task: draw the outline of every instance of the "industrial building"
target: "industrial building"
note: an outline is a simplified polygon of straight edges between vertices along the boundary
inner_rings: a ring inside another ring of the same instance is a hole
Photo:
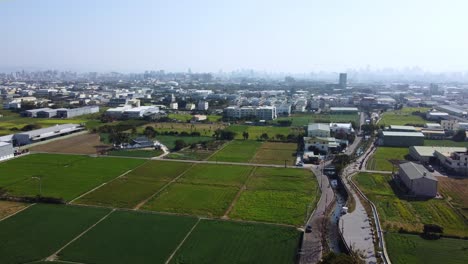
[[[438,182],[436,178],[422,165],[411,162],[407,162],[399,165],[398,177],[405,186],[409,189],[410,193],[417,196],[428,197],[435,197],[437,194]]]
[[[38,108],[40,109],[35,109],[27,110],[23,112],[23,116],[27,117],[31,117],[34,118],[39,116],[37,114],[42,111],[44,111],[53,110],[50,108]]]
[[[440,164],[448,170],[452,172],[456,173],[461,176],[468,177],[468,152],[465,147],[465,150],[461,151],[449,151],[435,150],[434,154]]]
[[[390,125],[389,129],[390,131],[403,132],[417,132],[416,128],[413,126],[394,125]]]
[[[55,109],[46,109],[48,110],[44,110],[37,112],[36,117],[41,118],[52,118],[57,116],[57,110]]]
[[[206,101],[199,101],[197,106],[197,110],[202,111],[207,111],[209,107],[209,103]]]
[[[85,128],[77,124],[61,124],[63,125],[58,125],[46,128],[39,129],[25,132],[18,133],[13,136],[13,141],[17,146],[21,146],[31,144],[37,142],[43,141],[45,140],[62,136],[83,130]]]
[[[416,146],[420,146],[424,145],[424,134],[420,132],[405,132],[385,131],[381,131],[380,134],[379,144],[383,146],[403,147]]]
[[[467,110],[452,106],[448,105],[439,105],[435,108],[441,111],[443,111],[452,115],[462,117],[467,116]]]
[[[414,159],[424,163],[429,163],[436,162],[437,158],[435,155],[436,150],[440,153],[466,152],[468,148],[464,147],[451,147],[429,146],[412,146],[410,147],[409,148],[409,153]]]
[[[307,132],[308,137],[330,137],[330,128],[329,124],[321,123],[313,123],[308,125]]]
[[[129,105],[125,105],[125,106],[108,109],[105,114],[108,116],[115,118],[119,118],[134,119],[142,118],[146,116],[148,116],[159,113],[159,107],[153,106],[142,106],[133,108]]]
[[[331,130],[334,134],[335,133],[339,131],[342,131],[346,133],[347,134],[354,134],[355,131],[354,130],[351,123],[330,123],[329,126],[330,132]]]
[[[87,106],[83,107],[70,109],[60,108],[62,109],[57,109],[57,117],[62,118],[70,118],[82,115],[90,114],[99,112],[99,106]]]
[[[0,161],[3,161],[14,157],[14,149],[12,144],[10,143],[4,142],[0,142]]]
[[[340,144],[335,138],[331,137],[304,137],[304,147],[305,151],[311,151],[316,150],[320,152],[321,153],[327,153],[336,150],[340,147]]]

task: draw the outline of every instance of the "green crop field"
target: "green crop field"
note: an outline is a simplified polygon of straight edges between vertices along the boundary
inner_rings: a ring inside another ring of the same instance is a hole
[[[145,160],[120,158],[95,158],[87,156],[73,155],[45,154],[31,154],[26,156],[8,161],[0,164],[0,188],[6,189],[10,195],[27,196],[36,196],[39,192],[39,180],[31,177],[41,177],[42,196],[61,198],[66,200],[70,200],[101,184],[110,180],[136,167],[144,162]]]
[[[239,187],[242,186],[253,168],[248,166],[224,165],[202,164],[197,164],[188,171],[183,176],[179,181],[184,183],[203,184],[211,185],[230,186],[235,186]]]
[[[425,139],[424,141],[424,145],[427,146],[437,146],[456,147],[468,147],[468,142],[466,141],[462,142],[458,142],[450,140],[429,140]]]
[[[392,171],[393,164],[388,160],[405,160],[405,156],[409,154],[409,148],[385,147],[378,147],[373,155],[369,160],[367,164],[367,170],[388,171]]]
[[[188,149],[187,149],[188,148],[175,152],[170,153],[163,158],[167,159],[171,159],[186,160],[205,160],[210,157],[213,153],[213,151],[211,150]]]
[[[415,124],[419,125],[423,125],[428,122],[421,117],[422,116],[416,115],[411,114],[418,111],[424,113],[431,108],[419,107],[421,108],[404,108],[401,110],[392,111],[383,113],[381,119],[378,124],[387,126],[392,125],[415,125]]]
[[[392,263],[399,264],[413,263],[416,264],[437,264],[441,263],[460,264],[466,263],[468,259],[468,241],[466,240],[444,238],[437,240],[426,240],[416,235],[392,233],[387,233],[385,236],[388,252]]]
[[[189,263],[223,263],[227,264],[234,263],[263,263],[267,264],[274,263],[295,263],[296,250],[299,242],[299,232],[294,228],[262,224],[241,223],[224,221],[202,220],[177,252],[170,263],[176,264]]]
[[[59,256],[59,260],[87,263],[164,263],[196,222],[195,218],[146,213],[119,211],[115,211],[107,218],[86,234],[66,248]]]
[[[231,125],[226,129],[236,133],[236,139],[243,139],[242,132],[249,132],[249,140],[258,140],[263,133],[266,133],[270,138],[274,138],[278,134],[286,136],[289,134],[294,134],[296,135],[305,132],[304,128],[285,127],[273,126],[259,126],[237,125]]]
[[[148,198],[173,179],[189,168],[192,164],[188,163],[182,163],[158,161],[151,161],[140,167],[128,174],[115,180],[80,198],[74,203],[125,208],[133,208],[143,201]]]
[[[111,156],[134,157],[148,157],[146,158],[152,157],[156,157],[164,153],[162,150],[117,150],[116,151],[112,151],[108,152],[108,155]]]
[[[354,179],[361,189],[369,199],[373,201],[378,210],[383,227],[387,230],[392,231],[398,231],[400,227],[410,231],[422,232],[424,224],[436,224],[444,227],[444,233],[459,236],[468,236],[468,226],[463,219],[448,203],[446,199],[410,200],[396,195],[392,188],[390,175],[359,173]]]
[[[264,142],[255,154],[251,162],[258,164],[275,164],[282,165],[286,163],[289,166],[295,166],[297,145],[296,143],[284,143],[268,142]]]
[[[174,136],[162,135],[158,135],[157,137],[156,135],[156,140],[160,141],[163,144],[170,149],[173,149],[175,146],[175,141],[178,140],[183,140],[186,144],[190,144],[202,142],[207,142],[212,141],[215,139],[213,137],[203,136]]]
[[[144,125],[137,128],[138,133],[142,134],[147,126],[152,126],[156,131],[160,133],[167,132],[175,132],[179,133],[184,132],[189,133],[195,132],[199,132],[201,136],[213,137],[214,132],[218,129],[222,129],[226,128],[226,125],[220,124],[216,124],[194,123],[196,124],[188,123],[151,123]]]
[[[269,222],[281,223],[299,226],[303,224],[305,219],[312,211],[316,203],[318,197],[317,184],[315,178],[310,171],[299,169],[269,168],[262,167],[256,169],[253,175],[247,182],[247,190],[243,191],[240,196],[229,216],[235,219],[251,220]]]
[[[209,158],[210,161],[214,161],[237,162],[243,162],[247,163],[251,161],[255,154],[262,144],[263,143],[258,141],[240,140],[234,140],[229,143],[222,149]]]
[[[238,191],[238,188],[232,187],[222,187],[207,185],[190,184],[180,183],[176,183],[171,185],[145,204],[142,209],[177,213],[216,217],[222,216],[231,203]]]
[[[289,117],[281,117],[275,120],[275,123],[282,120],[288,120],[292,121],[291,126],[295,126],[300,127],[306,126],[311,123],[322,122],[328,123],[332,122],[345,123],[354,122],[357,124],[359,121],[359,114],[320,114],[310,113],[308,114],[294,114]]]
[[[73,206],[51,205],[33,205],[33,206],[5,220],[0,222],[0,263],[24,263],[46,258],[52,254],[100,219],[110,211],[106,209],[86,208]]]

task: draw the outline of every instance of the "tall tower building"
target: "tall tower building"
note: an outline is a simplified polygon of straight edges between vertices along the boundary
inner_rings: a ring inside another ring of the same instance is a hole
[[[340,88],[345,89],[347,85],[347,74],[345,73],[340,73],[339,78],[339,84]]]

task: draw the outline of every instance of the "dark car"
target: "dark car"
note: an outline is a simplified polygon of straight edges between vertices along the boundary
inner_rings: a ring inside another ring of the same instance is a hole
[[[311,233],[312,231],[312,226],[311,225],[307,225],[305,231],[307,233]]]

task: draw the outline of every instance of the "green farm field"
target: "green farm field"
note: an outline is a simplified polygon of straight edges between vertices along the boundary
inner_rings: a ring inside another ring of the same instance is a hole
[[[460,236],[468,236],[468,226],[460,215],[451,207],[446,199],[413,200],[405,199],[396,195],[391,185],[391,176],[387,175],[377,174],[361,173],[354,177],[354,180],[369,199],[373,201],[378,210],[383,227],[387,230],[397,232],[401,227],[409,231],[422,232],[424,224],[436,224],[442,226],[445,234]]]
[[[429,140],[425,139],[424,141],[424,145],[427,146],[436,146],[455,147],[468,147],[468,142],[466,141],[462,142],[458,142],[450,140]]]
[[[385,236],[387,248],[392,263],[401,264],[411,263],[418,264],[437,264],[441,263],[460,264],[464,264],[468,259],[468,240],[443,238],[438,240],[426,240],[416,235],[393,233],[387,233]]]
[[[322,122],[328,123],[332,122],[343,123],[355,122],[357,124],[359,121],[359,115],[355,114],[320,114],[310,113],[308,114],[294,114],[289,117],[280,117],[274,121],[276,122],[283,120],[288,120],[292,121],[291,126],[302,127],[306,126],[311,123]]]
[[[295,263],[296,252],[299,241],[299,233],[295,228],[262,224],[242,223],[227,221],[201,220],[200,222],[188,238],[178,250],[170,263],[174,264],[191,263],[222,263],[226,264],[243,263],[257,263],[261,264],[280,263]]]
[[[178,181],[183,183],[198,184],[214,185],[225,186],[230,186],[241,187],[245,182],[252,170],[254,168],[249,166],[225,165],[203,164],[197,164],[185,173]]]
[[[263,143],[258,141],[242,140],[233,140],[224,147],[209,158],[210,161],[214,161],[237,162],[243,162],[247,163],[251,161],[257,151]]]
[[[150,161],[126,175],[112,181],[75,201],[74,203],[123,208],[133,208],[146,199],[150,197],[169,182],[191,167],[192,163],[182,163],[158,161]]]
[[[224,187],[208,185],[191,184],[181,183],[173,183],[152,199],[143,205],[142,209],[146,210],[159,211],[183,214],[196,215],[212,217],[219,217],[223,215],[231,203],[239,189],[236,187]]]
[[[61,198],[65,200],[70,200],[101,184],[110,180],[144,163],[144,160],[135,159],[113,158],[95,158],[87,156],[75,155],[43,154],[32,154],[17,158],[0,164],[0,188],[5,189],[10,195],[25,196],[36,196],[39,192],[39,180],[31,177],[41,177],[42,196]]]
[[[175,119],[182,122],[186,122],[190,121],[193,117],[193,115],[186,113],[181,113],[177,114],[173,113],[169,113],[171,114],[168,114],[168,117],[172,119]],[[208,115],[207,118],[208,122],[217,122],[222,119],[222,116],[218,115]]]
[[[0,263],[25,263],[43,259],[51,255],[60,248],[111,211],[107,209],[87,208],[74,206],[50,205],[37,204],[5,220],[0,222]]]
[[[373,155],[369,160],[367,164],[367,170],[388,171],[392,171],[393,165],[389,160],[405,160],[405,156],[409,155],[409,148],[387,147],[378,147]]]
[[[405,125],[409,124],[414,125],[423,125],[428,122],[421,117],[417,115],[411,114],[418,111],[424,113],[431,108],[418,107],[420,108],[408,107],[402,109],[383,113],[381,119],[378,124],[387,126],[392,125]]]
[[[214,133],[217,129],[223,129],[227,127],[222,124],[208,124],[198,123],[194,124],[190,123],[150,123],[137,128],[137,133],[143,133],[147,126],[152,126],[156,131],[160,133],[165,132],[179,132],[177,133],[186,132],[186,133],[199,132],[203,136],[212,137]]]
[[[162,150],[116,150],[114,151],[110,151],[106,154],[110,156],[130,157],[139,157],[146,158],[155,157],[160,155],[164,153]]]
[[[295,166],[297,145],[296,143],[284,143],[268,142],[264,142],[255,154],[251,162],[257,164],[273,164],[282,165],[286,163],[289,166]]]
[[[285,136],[289,134],[293,134],[297,135],[305,132],[304,128],[300,127],[296,128],[297,127],[290,127],[268,126],[259,126],[237,125],[231,125],[226,129],[236,133],[235,139],[243,139],[242,132],[249,132],[249,140],[258,140],[263,133],[266,133],[270,138],[274,138],[277,134],[281,134]]]
[[[128,211],[115,211],[107,218],[86,234],[66,248],[59,256],[60,260],[83,263],[111,263],[115,264],[122,263],[164,263],[193,226],[197,221],[195,218]]]
[[[318,197],[317,184],[315,178],[310,171],[299,169],[267,168],[262,167],[258,167],[248,181],[245,189],[241,194],[229,216],[234,219],[250,220],[268,222],[281,223],[299,226],[303,224],[305,219],[312,211],[317,201]]]
[[[158,135],[157,137],[156,135],[156,140],[160,141],[163,144],[170,149],[174,149],[176,140],[182,140],[187,144],[197,143],[202,142],[207,142],[212,141],[215,139],[213,137],[203,136],[176,136],[162,135]]]

